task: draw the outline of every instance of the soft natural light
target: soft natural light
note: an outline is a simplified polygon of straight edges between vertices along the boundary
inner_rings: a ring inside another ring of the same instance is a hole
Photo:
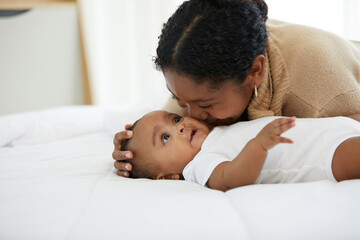
[[[360,41],[360,1],[356,0],[289,0],[268,0],[267,2],[269,9],[269,17],[289,22],[311,26],[329,31],[339,35],[347,39]]]
[[[123,103],[133,103],[138,102],[142,99],[147,99],[158,91],[166,91],[162,74],[154,69],[152,58],[156,53],[157,42],[162,26],[181,3],[183,0],[124,0],[120,1],[108,0],[81,0],[85,13],[85,32],[89,57],[89,73],[93,91],[94,103],[101,105],[111,105]],[[332,32],[350,40],[360,40],[360,0],[268,0],[269,17],[289,22],[312,26]]]

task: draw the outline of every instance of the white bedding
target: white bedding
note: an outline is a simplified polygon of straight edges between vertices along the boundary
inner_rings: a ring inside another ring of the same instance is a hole
[[[149,110],[150,106],[132,106],[110,111],[96,107],[79,106],[45,110],[0,117],[0,239],[180,239],[337,239],[360,239],[360,180],[355,180],[336,183],[325,181],[312,183],[275,185],[255,185],[231,190],[225,193],[201,187],[190,182],[165,180],[127,179],[116,175],[111,155],[113,150],[112,140],[114,132],[122,129],[124,124],[134,120]]]

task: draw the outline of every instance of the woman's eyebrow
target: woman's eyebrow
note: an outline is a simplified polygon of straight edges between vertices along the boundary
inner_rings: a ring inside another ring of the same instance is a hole
[[[166,86],[168,90],[175,98],[180,100],[169,88],[167,85]]]
[[[213,96],[212,98],[204,99],[200,98],[189,101],[191,102],[206,102],[215,100],[215,99]],[[177,100],[182,100],[174,94],[168,87],[169,86],[166,86],[168,90],[176,99]]]

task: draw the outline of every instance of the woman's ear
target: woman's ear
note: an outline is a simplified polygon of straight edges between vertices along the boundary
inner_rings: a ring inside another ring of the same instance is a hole
[[[258,87],[262,82],[265,71],[265,56],[263,55],[258,55],[255,59],[252,65],[248,75],[251,79],[250,84],[253,86],[251,86],[252,88],[255,84]]]
[[[180,180],[181,178],[181,174],[169,174],[159,173],[156,178],[156,180],[161,180],[159,179],[166,180]]]

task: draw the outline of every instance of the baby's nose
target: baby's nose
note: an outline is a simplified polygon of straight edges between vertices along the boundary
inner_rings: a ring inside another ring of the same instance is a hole
[[[188,130],[186,129],[190,129],[190,124],[189,120],[190,121],[188,117],[183,117],[179,123],[178,123],[177,127],[178,133],[179,135],[183,134]]]
[[[183,134],[184,132],[184,128],[186,127],[182,126],[179,126],[178,131],[179,134]]]

